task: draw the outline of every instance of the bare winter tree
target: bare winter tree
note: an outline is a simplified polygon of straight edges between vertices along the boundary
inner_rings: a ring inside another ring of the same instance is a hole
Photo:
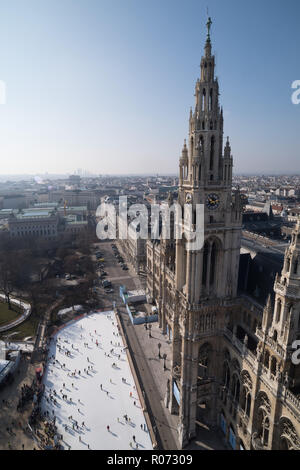
[[[4,255],[0,258],[0,293],[4,294],[6,300],[8,304],[8,308],[11,309],[11,305],[10,296],[13,290],[14,286],[14,275],[12,265],[12,261],[10,261],[8,257]]]

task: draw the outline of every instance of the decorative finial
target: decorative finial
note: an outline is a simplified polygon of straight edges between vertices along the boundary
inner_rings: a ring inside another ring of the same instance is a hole
[[[210,39],[210,31],[212,23],[211,17],[209,17],[206,25],[207,27],[207,39]]]

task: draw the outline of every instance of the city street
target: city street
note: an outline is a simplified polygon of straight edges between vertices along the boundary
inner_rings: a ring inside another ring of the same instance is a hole
[[[115,301],[121,316],[123,328],[129,342],[136,368],[150,408],[148,411],[155,423],[158,441],[164,450],[174,450],[180,448],[177,439],[177,431],[178,417],[169,413],[164,404],[167,382],[170,373],[171,343],[166,335],[162,335],[157,322],[151,324],[151,337],[149,333],[149,329],[145,330],[145,325],[133,325],[130,321],[124,305],[119,296],[119,286],[124,285],[129,289],[138,289],[142,288],[140,279],[132,267],[127,261],[128,271],[123,271],[113,254],[111,242],[104,242],[97,243],[97,247],[103,254],[104,262],[108,280],[112,282],[114,290],[114,294],[105,294],[103,289],[98,289],[102,302],[104,297],[105,308],[111,308],[111,304]],[[226,449],[222,438],[216,433],[208,429],[203,423],[199,423],[197,430],[197,439],[190,444],[189,448],[201,450]],[[160,352],[162,357],[165,352],[167,356],[165,363],[166,368],[163,367],[163,360],[158,357],[158,344],[161,344]]]

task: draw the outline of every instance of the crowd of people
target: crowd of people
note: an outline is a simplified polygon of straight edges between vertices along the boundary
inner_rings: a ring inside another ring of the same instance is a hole
[[[21,391],[21,395],[17,406],[17,410],[20,411],[27,403],[32,401],[34,396],[35,391],[35,387],[33,382],[31,386],[30,386],[26,384],[22,385]]]

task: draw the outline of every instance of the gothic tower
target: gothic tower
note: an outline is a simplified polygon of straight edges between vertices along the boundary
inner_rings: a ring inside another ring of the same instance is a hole
[[[291,243],[286,250],[281,276],[276,276],[274,285],[275,299],[274,312],[267,321],[264,314],[262,329],[265,335],[268,339],[268,348],[265,349],[264,360],[266,367],[270,366],[272,374],[281,373],[292,387],[299,387],[300,383],[300,367],[296,367],[291,358],[293,351],[293,342],[300,339],[300,233],[300,219],[299,219],[292,233],[292,238]],[[272,362],[269,365],[268,361]]]
[[[196,204],[205,204],[205,244],[202,253],[185,253],[184,240],[177,243],[176,270],[176,281],[178,290],[183,291],[191,303],[198,303],[202,298],[235,296],[236,292],[239,255],[239,248],[241,217],[241,209],[239,193],[232,199],[232,161],[231,150],[228,137],[223,154],[223,113],[219,103],[219,88],[218,81],[215,77],[215,59],[211,52],[210,28],[211,24],[210,18],[207,24],[208,31],[205,46],[205,53],[201,61],[201,74],[196,83],[195,92],[196,101],[194,111],[190,111],[189,128],[189,149],[184,143],[180,165],[179,190],[178,201],[182,206],[187,203],[192,204],[194,212]]]
[[[197,425],[205,423],[210,431],[219,428],[231,449],[300,449],[299,425],[300,405],[300,366],[299,362],[300,318],[300,219],[292,233],[292,240],[286,251],[281,275],[276,277],[274,285],[275,303],[273,292],[264,308],[245,293],[237,291],[242,222],[242,201],[238,190],[232,191],[232,170],[233,162],[229,138],[223,147],[223,114],[219,102],[219,86],[215,74],[215,59],[212,53],[210,33],[211,23],[209,18],[207,25],[207,35],[199,78],[195,88],[195,107],[190,110],[188,139],[184,143],[179,163],[179,180],[178,201],[184,214],[191,214],[192,230],[184,216],[182,222],[185,234],[182,239],[172,233],[170,239],[147,243],[148,292],[158,307],[160,328],[171,342],[171,366],[168,378],[164,405],[176,416],[178,436],[181,449],[197,435]],[[197,228],[199,204],[204,210],[204,246],[190,247],[188,243],[189,233]],[[167,203],[171,208],[173,201],[170,196]]]
[[[220,352],[220,333],[228,316],[228,307],[237,294],[237,290],[241,229],[241,204],[239,190],[232,194],[232,156],[228,138],[223,152],[223,113],[219,103],[219,87],[215,72],[215,58],[212,52],[210,33],[211,23],[210,17],[207,23],[207,36],[200,68],[200,76],[195,85],[195,109],[190,111],[188,145],[184,144],[179,165],[179,185],[178,202],[182,207],[186,204],[192,205],[193,219],[197,204],[204,204],[204,246],[197,250],[187,250],[185,237],[176,241],[175,278],[175,297],[171,300],[174,310],[172,348],[172,371],[166,398],[166,404],[171,412],[179,415],[179,439],[182,446],[195,435],[196,421],[198,415],[205,409],[211,423],[216,421],[214,410],[217,391],[217,386],[212,377],[219,375],[216,369]]]

